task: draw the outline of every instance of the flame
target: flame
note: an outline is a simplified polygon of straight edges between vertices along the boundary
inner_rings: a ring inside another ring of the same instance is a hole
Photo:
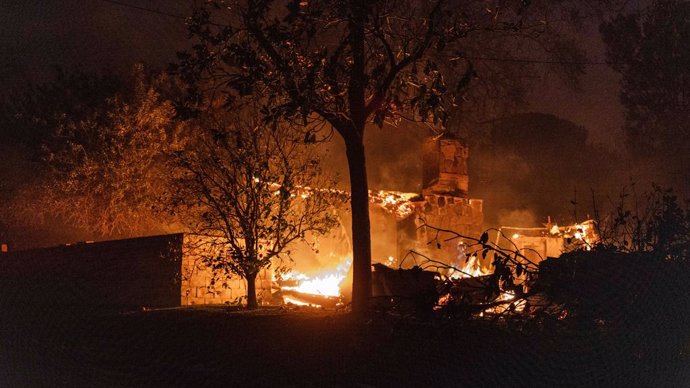
[[[528,303],[524,300],[519,300],[508,304],[503,304],[484,310],[484,312],[491,314],[501,314],[511,309],[511,305],[514,312],[523,313]],[[494,302],[509,302],[515,300],[515,295],[507,292],[502,292],[499,296]]]
[[[573,225],[576,231],[572,237],[581,241],[585,244],[585,250],[591,250],[593,245],[598,240],[598,236],[596,236],[594,228],[592,228],[592,222],[584,222],[584,223]]]
[[[491,275],[494,271],[490,268],[483,268],[477,255],[472,255],[466,260],[465,250],[466,248],[464,244],[460,244],[458,247],[459,250],[457,260],[460,262],[465,261],[464,265],[459,268],[452,269],[449,275],[449,279],[461,279]],[[485,313],[492,314],[499,314],[508,310],[513,303],[513,310],[517,312],[522,312],[526,305],[525,301],[517,301],[507,304],[500,304],[496,306],[488,308],[480,312],[479,316],[483,317]],[[515,294],[508,292],[502,292],[493,302],[509,302],[515,299]],[[446,305],[450,299],[450,294],[441,295],[438,301],[438,306]]]
[[[295,280],[300,282],[297,286],[282,286],[283,290],[295,291],[300,293],[316,295],[337,297],[341,295],[340,286],[347,274],[351,266],[352,260],[348,258],[335,269],[331,271],[321,273],[321,274],[311,277],[299,272],[290,272],[283,276],[283,280]],[[292,301],[292,303],[297,304]]]
[[[492,272],[481,267],[481,263],[476,255],[472,255],[467,260],[463,267],[455,269],[451,269],[450,278],[453,279],[457,279],[490,275]]]
[[[344,278],[344,276],[338,276],[338,274],[329,274],[322,277],[318,277],[302,281],[297,287],[284,287],[284,289],[297,291],[301,293],[328,296],[340,296],[340,289],[339,284]]]

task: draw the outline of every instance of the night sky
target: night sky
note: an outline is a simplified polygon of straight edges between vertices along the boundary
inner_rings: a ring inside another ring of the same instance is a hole
[[[183,19],[133,8],[105,0],[28,0],[0,3],[0,82],[6,90],[19,87],[28,81],[40,82],[50,78],[52,66],[58,65],[67,68],[78,66],[87,71],[120,67],[138,61],[161,67],[173,60],[176,51],[184,48],[187,43]],[[606,65],[589,65],[578,92],[569,90],[558,82],[555,76],[544,73],[538,75],[538,86],[530,100],[530,110],[555,114],[586,127],[592,140],[618,146],[613,138],[620,134],[622,110],[617,98],[618,78]],[[183,0],[129,0],[124,3],[176,15],[188,15],[191,2]],[[603,46],[598,33],[596,22],[580,35],[591,62],[603,62]]]
[[[184,20],[131,8],[99,0],[29,0],[25,1],[3,2],[0,6],[0,23],[2,30],[0,37],[0,83],[16,88],[28,81],[39,82],[50,78],[52,66],[57,65],[67,68],[78,66],[86,70],[98,70],[122,66],[139,61],[162,67],[174,59],[175,52],[187,45]],[[184,5],[186,1],[145,1],[139,0],[131,3],[173,14],[187,14],[190,8]]]

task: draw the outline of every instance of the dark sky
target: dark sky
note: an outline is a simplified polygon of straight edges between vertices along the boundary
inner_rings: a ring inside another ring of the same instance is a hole
[[[175,57],[173,53],[187,45],[183,20],[146,11],[125,7],[106,0],[7,0],[0,3],[0,83],[6,90],[23,85],[27,81],[40,81],[49,78],[53,64],[68,67],[79,66],[87,70],[95,70],[142,61],[162,67]],[[586,127],[594,141],[611,144],[619,133],[622,120],[622,111],[617,99],[618,78],[606,65],[587,66],[587,73],[582,79],[581,90],[576,92],[569,90],[548,74],[539,74],[538,86],[530,100],[530,110],[555,114]],[[126,3],[177,15],[188,15],[191,1],[181,0],[121,0]],[[592,62],[603,61],[603,47],[595,24],[580,36]]]
[[[125,64],[140,61],[163,66],[174,58],[175,52],[186,44],[184,20],[125,7],[101,0],[16,0],[0,2],[0,78],[1,84],[15,87],[27,81],[43,80],[50,76],[52,65],[71,67],[77,65],[89,70],[113,67],[113,64]],[[174,14],[187,14],[189,8],[184,1],[158,0],[131,0],[130,4],[136,4]]]
[[[586,66],[586,73],[581,77],[579,91],[565,87],[554,75],[544,74],[537,87],[533,91],[530,100],[530,110],[547,113],[551,113],[574,122],[585,127],[589,130],[591,140],[620,147],[621,129],[623,122],[623,111],[618,99],[619,81],[619,76],[606,65],[597,64]],[[600,63],[604,61],[604,47],[596,28],[591,28],[589,32],[582,34],[582,40],[590,62]]]

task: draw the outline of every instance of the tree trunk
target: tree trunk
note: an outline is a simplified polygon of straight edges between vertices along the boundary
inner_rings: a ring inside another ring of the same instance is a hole
[[[351,191],[352,225],[353,249],[353,279],[352,312],[357,315],[365,315],[368,311],[368,306],[371,295],[371,247],[369,209],[368,186],[363,140],[359,138],[346,140],[347,152]]]
[[[256,293],[256,278],[257,274],[255,273],[246,277],[247,285],[247,309],[254,309],[258,308],[258,305]]]

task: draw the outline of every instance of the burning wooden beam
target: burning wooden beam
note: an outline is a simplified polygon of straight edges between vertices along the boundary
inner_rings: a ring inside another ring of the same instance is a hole
[[[336,308],[341,301],[340,297],[327,296],[325,295],[309,294],[291,290],[283,290],[282,293],[283,297],[287,297],[290,299],[294,299],[307,305],[325,308]]]

